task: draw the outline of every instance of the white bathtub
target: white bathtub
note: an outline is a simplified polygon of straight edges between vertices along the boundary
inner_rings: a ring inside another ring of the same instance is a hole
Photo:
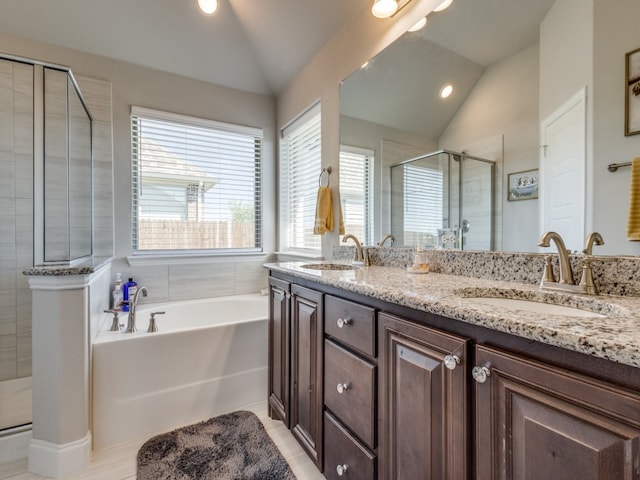
[[[104,331],[100,332],[93,345],[93,415],[92,432],[94,449],[99,449],[131,439],[161,432],[265,400],[267,394],[268,316],[268,296],[255,294],[140,306],[137,312],[137,332],[133,334]],[[149,315],[152,311],[166,311],[156,317],[158,333],[146,333]],[[105,330],[110,327],[110,320],[105,323]],[[126,316],[121,322],[126,323]]]

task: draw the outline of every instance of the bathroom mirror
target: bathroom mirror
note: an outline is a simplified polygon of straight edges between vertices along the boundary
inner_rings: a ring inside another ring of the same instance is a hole
[[[615,83],[624,73],[624,47],[603,38],[603,31],[630,29],[619,24],[633,0],[615,0],[615,6],[597,0],[577,10],[569,0],[455,0],[448,9],[428,16],[427,26],[416,32],[408,32],[347,78],[341,85],[341,104],[340,135],[341,148],[366,148],[375,153],[373,217],[375,242],[392,231],[391,197],[394,188],[391,182],[390,167],[411,158],[443,150],[464,152],[496,162],[496,184],[494,210],[499,231],[490,249],[514,251],[538,251],[536,244],[540,234],[539,210],[543,197],[516,201],[508,200],[505,184],[510,173],[539,169],[540,122],[582,86],[587,85],[587,104],[592,101],[597,84],[590,75],[608,75],[606,82]],[[625,146],[587,160],[587,182],[592,179],[594,192],[628,190],[628,174],[614,177],[594,162],[628,161],[638,149]],[[603,224],[615,222],[599,215],[600,202],[586,207],[591,219],[583,219],[587,226],[601,229],[609,248],[633,250],[620,231],[616,240]],[[567,35],[572,36],[576,23],[601,49],[573,57],[566,53],[578,40],[567,42]],[[618,204],[616,224],[624,224],[628,197],[621,193],[621,199],[609,193],[603,201]],[[617,108],[606,121],[623,122],[623,94],[610,94]],[[596,58],[590,66],[572,68],[572,74],[553,74],[577,59]],[[620,70],[594,68],[598,58],[619,58]],[[606,139],[606,146],[634,142],[617,133]],[[453,93],[444,100],[439,93],[448,84],[453,85]],[[610,101],[604,108],[613,109],[614,103]],[[622,180],[625,188],[612,184]],[[593,111],[596,120],[602,111]],[[594,129],[596,138],[603,131]]]
[[[43,75],[44,89],[43,101],[44,113],[44,262],[48,264],[65,264],[84,257],[90,256],[92,252],[92,168],[91,119],[74,80],[68,71],[45,67]]]

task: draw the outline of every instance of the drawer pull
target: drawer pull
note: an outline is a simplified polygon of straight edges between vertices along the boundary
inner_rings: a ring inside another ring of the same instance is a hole
[[[343,393],[349,389],[349,384],[345,383],[339,383],[336,388],[338,393],[341,394]]]
[[[460,364],[460,358],[456,355],[446,355],[444,358],[444,366],[450,370],[455,370],[456,366]]]
[[[474,380],[478,383],[485,383],[487,379],[490,375],[490,371],[487,367],[483,366],[482,367],[478,366],[477,366],[472,369],[472,376]]]
[[[338,318],[337,323],[338,328],[342,328],[346,326],[350,325],[353,323],[352,319],[348,318]]]
[[[336,470],[338,476],[342,476],[346,473],[348,469],[348,465],[346,464],[342,464],[344,465],[337,465]]]

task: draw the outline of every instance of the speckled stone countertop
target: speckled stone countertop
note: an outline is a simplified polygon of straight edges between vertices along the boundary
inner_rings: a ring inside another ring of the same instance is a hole
[[[541,291],[535,285],[438,273],[412,274],[403,268],[382,266],[358,267],[353,270],[313,270],[302,267],[303,262],[267,263],[265,268],[381,300],[473,324],[640,368],[640,298],[604,295],[591,296]],[[491,306],[475,301],[472,297],[484,297],[513,298],[574,307],[605,315],[605,317],[583,317],[536,313],[497,306]]]
[[[95,257],[86,260],[79,264],[74,266],[60,265],[35,266],[23,271],[23,274],[29,276],[60,276],[81,275],[85,275],[94,273],[111,261],[111,257]]]

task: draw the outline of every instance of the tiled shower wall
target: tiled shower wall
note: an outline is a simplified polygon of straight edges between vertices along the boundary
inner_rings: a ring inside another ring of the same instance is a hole
[[[31,376],[31,297],[27,278],[22,275],[22,270],[32,265],[33,259],[33,66],[0,59],[0,307],[0,381]]]

